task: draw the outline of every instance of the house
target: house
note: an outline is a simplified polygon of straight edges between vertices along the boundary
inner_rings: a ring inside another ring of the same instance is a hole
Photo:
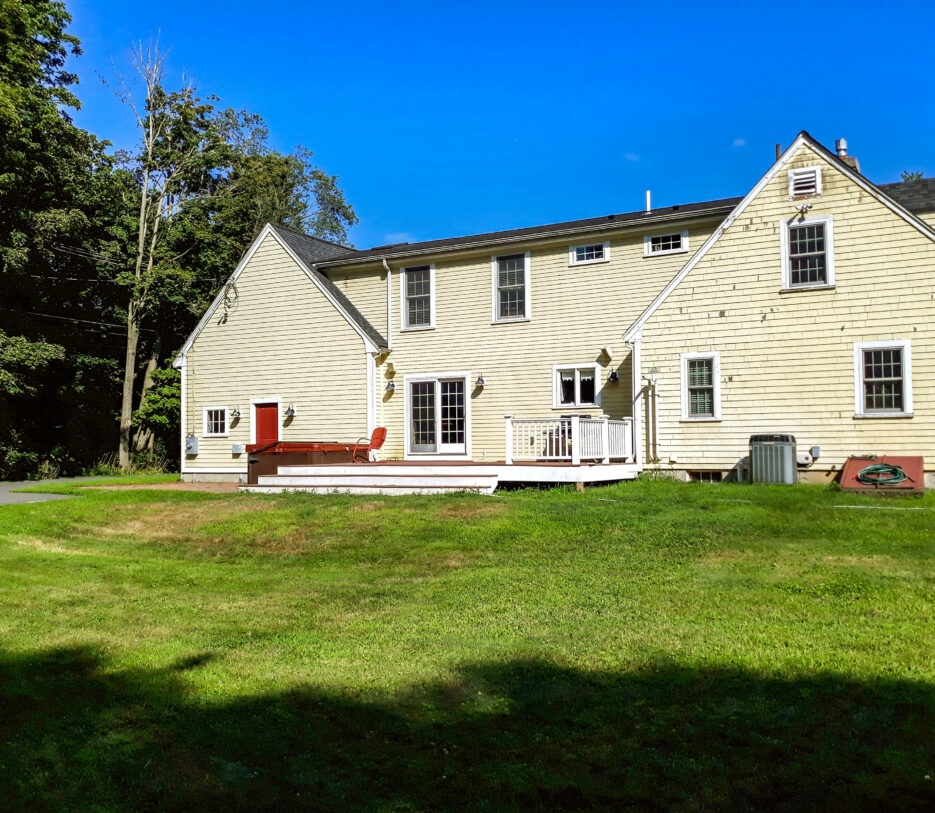
[[[875,185],[862,176],[852,157],[832,154],[803,131],[746,196],[457,238],[353,250],[269,224],[264,228],[175,360],[182,373],[183,475],[189,479],[243,479],[249,466],[245,446],[279,440],[354,441],[382,425],[389,431],[379,457],[436,475],[458,462],[501,481],[592,481],[630,478],[646,467],[715,479],[737,468],[752,433],[791,432],[802,448],[821,447],[803,476],[826,479],[853,453],[918,453],[935,463],[935,181]]]

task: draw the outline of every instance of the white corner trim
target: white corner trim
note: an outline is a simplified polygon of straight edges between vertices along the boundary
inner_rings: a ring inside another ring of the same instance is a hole
[[[181,356],[181,361],[177,369],[180,369],[180,409],[181,413],[180,420],[180,461],[183,469],[186,456],[185,451],[185,444],[187,428],[187,387],[186,383],[187,371],[187,364],[185,358]]]
[[[225,404],[224,406],[206,406],[202,408],[203,415],[202,428],[202,437],[206,438],[229,437],[229,423],[228,408]],[[208,432],[208,410],[215,411],[223,411],[224,415],[224,425],[225,431],[222,433],[212,433]]]
[[[795,217],[780,220],[779,226],[781,249],[782,281],[782,291],[830,288],[835,286],[834,242],[833,237],[833,215],[821,215],[806,218]],[[820,224],[824,224],[825,232],[826,278],[825,282],[793,285],[791,281],[791,266],[789,254],[789,228]]]
[[[581,243],[569,246],[568,257],[568,265],[572,266],[591,265],[609,262],[611,257],[610,252],[610,240]],[[586,248],[597,245],[602,245],[603,250],[602,257],[597,259],[585,260],[577,260],[577,249],[582,248]]]
[[[399,273],[400,295],[400,332],[412,332],[436,329],[436,302],[435,263],[425,263],[401,267]],[[410,326],[407,322],[408,317],[407,298],[407,271],[422,269],[427,267],[429,271],[430,319],[428,324]]]
[[[721,421],[721,381],[720,354],[717,350],[707,352],[701,352],[681,353],[680,360],[681,420],[694,422]],[[688,391],[688,364],[690,360],[713,360],[712,380],[713,388],[713,416],[694,416],[690,414]]]
[[[531,288],[530,281],[531,251],[523,252],[508,252],[498,255],[493,255],[491,259],[492,307],[492,324],[500,324],[528,321],[531,319]],[[524,255],[525,310],[524,315],[520,317],[499,318],[498,279],[498,257],[516,256]]]
[[[662,232],[655,234],[648,234],[643,236],[644,254],[644,258],[662,256],[674,254],[685,253],[689,252],[689,234],[688,230],[682,230],[679,232]],[[679,234],[681,239],[680,248],[655,251],[652,250],[652,239],[655,238],[675,235]]]
[[[913,417],[912,380],[911,339],[859,342],[854,342],[854,376],[855,418],[878,418]],[[884,411],[866,410],[863,395],[863,350],[889,349],[900,348],[902,352],[903,376],[903,410]]]
[[[225,292],[230,285],[234,284],[267,236],[272,236],[280,246],[303,271],[328,301],[343,317],[373,351],[379,350],[346,311],[332,296],[316,277],[314,271],[309,268],[279,236],[271,224],[267,223],[244,255],[234,272],[222,287],[218,294],[186,341],[173,363],[174,367],[179,368],[184,358],[223,300]]]
[[[282,411],[282,397],[278,397],[254,398],[250,398],[250,438],[249,442],[251,445],[256,444],[256,431],[257,427],[256,410],[257,404],[277,403],[277,441],[282,439],[281,413]]]
[[[601,406],[601,391],[602,381],[600,369],[600,365],[596,363],[584,363],[582,364],[561,364],[552,366],[553,409],[568,409]],[[561,402],[559,379],[559,374],[563,371],[575,371],[575,402],[570,404]],[[580,370],[592,370],[594,376],[595,396],[594,402],[582,403],[580,399]]]
[[[845,164],[838,162],[830,152],[803,131],[787,149],[705,242],[626,331],[623,337],[625,341],[632,341],[640,332],[648,320],[695,266],[773,178],[782,170],[802,145],[806,143],[820,154],[825,155],[828,163],[863,190],[934,242],[935,230],[903,207]]]
[[[788,170],[788,196],[789,200],[802,199],[806,197],[813,197],[822,195],[822,167],[818,165],[814,165]],[[794,178],[798,175],[805,174],[815,172],[815,179],[816,191],[809,195],[794,195],[793,190]]]

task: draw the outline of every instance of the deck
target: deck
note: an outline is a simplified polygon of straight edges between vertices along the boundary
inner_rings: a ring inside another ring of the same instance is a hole
[[[480,493],[492,493],[500,483],[546,483],[551,484],[574,483],[599,483],[635,479],[641,469],[637,464],[623,462],[574,464],[554,461],[535,461],[508,464],[504,461],[410,461],[383,461],[370,463],[280,466],[277,474],[260,476],[256,485],[241,486],[241,490],[258,493],[274,493],[286,491],[333,492],[368,494],[385,493],[442,493],[454,491],[474,491]]]

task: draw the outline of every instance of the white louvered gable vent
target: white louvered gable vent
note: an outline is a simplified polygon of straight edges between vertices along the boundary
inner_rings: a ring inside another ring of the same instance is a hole
[[[789,171],[789,198],[796,198],[820,195],[822,191],[821,184],[821,167],[808,167]]]

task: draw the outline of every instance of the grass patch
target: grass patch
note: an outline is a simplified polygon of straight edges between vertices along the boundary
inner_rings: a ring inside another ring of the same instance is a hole
[[[0,641],[0,769],[10,778],[1,807],[122,809],[207,807],[349,809],[813,809],[930,808],[935,801],[935,625],[933,619],[935,512],[838,511],[833,506],[874,502],[820,487],[713,486],[649,480],[590,490],[515,491],[494,498],[468,495],[384,498],[79,490],[79,499],[0,508]],[[928,496],[904,504],[935,508]]]
[[[176,474],[161,474],[157,475],[134,475],[112,476],[97,478],[82,478],[61,483],[41,482],[36,485],[23,487],[14,491],[18,492],[52,493],[59,494],[79,494],[83,488],[106,486],[159,484],[179,482],[180,476]]]

